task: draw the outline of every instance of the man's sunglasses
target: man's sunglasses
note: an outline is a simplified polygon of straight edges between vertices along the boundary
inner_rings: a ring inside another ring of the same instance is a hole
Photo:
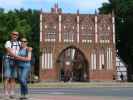
[[[12,35],[18,36],[18,34],[14,34]]]

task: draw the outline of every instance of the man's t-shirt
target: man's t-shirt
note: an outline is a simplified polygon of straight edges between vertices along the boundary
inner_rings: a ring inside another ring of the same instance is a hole
[[[5,44],[5,48],[10,48],[13,53],[17,55],[18,55],[18,53],[20,49],[20,45],[21,45],[20,41],[7,41]],[[9,56],[8,52],[6,55]]]

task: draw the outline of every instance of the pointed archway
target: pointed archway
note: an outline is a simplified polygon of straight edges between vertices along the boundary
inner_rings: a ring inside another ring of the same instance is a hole
[[[89,72],[88,63],[82,51],[77,48],[73,46],[70,46],[63,50],[62,51],[59,56],[57,60],[57,62],[59,66],[58,65],[59,69],[58,67],[59,71],[58,70],[59,74],[59,80],[62,81],[66,82],[67,81],[80,81],[78,82],[85,81],[89,81]]]

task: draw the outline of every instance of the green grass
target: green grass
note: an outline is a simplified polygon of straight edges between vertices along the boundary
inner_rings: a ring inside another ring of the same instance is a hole
[[[29,83],[29,87],[32,88],[84,88],[99,87],[133,87],[133,83],[127,83],[113,82],[65,82],[67,83],[61,82],[41,82],[39,83]],[[3,85],[1,82],[0,85],[1,89],[3,86]],[[19,87],[19,84],[17,84],[17,87]]]
[[[60,82],[41,82],[39,83],[30,83],[28,84],[30,88],[81,88],[94,87],[95,85],[91,83],[79,83],[75,82],[77,83],[73,83],[67,82],[68,83]],[[3,85],[4,84],[0,83],[0,87],[3,87]],[[17,87],[19,87],[19,84],[17,84]]]
[[[29,84],[29,86],[33,88],[36,87],[43,88],[41,87],[50,88],[82,88],[91,87],[95,85],[88,83],[73,83],[67,82],[69,83],[57,82],[46,82],[44,83],[39,83],[33,84]]]

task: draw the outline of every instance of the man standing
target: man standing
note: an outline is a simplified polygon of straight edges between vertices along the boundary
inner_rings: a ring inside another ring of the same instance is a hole
[[[7,41],[5,44],[6,54],[4,60],[4,79],[5,77],[4,86],[4,92],[6,97],[14,98],[15,92],[15,84],[16,84],[15,80],[17,76],[16,67],[14,58],[17,54],[19,52],[20,46],[20,41],[18,41],[18,37],[19,33],[17,32],[11,32],[11,40]]]

